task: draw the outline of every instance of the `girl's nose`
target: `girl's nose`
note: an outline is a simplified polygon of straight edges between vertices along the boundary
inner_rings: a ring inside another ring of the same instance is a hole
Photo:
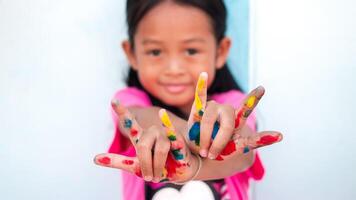
[[[178,59],[169,59],[171,60],[167,63],[168,65],[166,69],[167,76],[168,75],[180,75],[184,74],[185,71],[185,67],[184,67],[182,62]]]

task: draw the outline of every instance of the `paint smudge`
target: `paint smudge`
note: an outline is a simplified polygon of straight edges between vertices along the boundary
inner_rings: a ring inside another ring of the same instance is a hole
[[[278,141],[279,141],[279,136],[265,135],[266,136],[262,136],[259,141],[256,142],[258,146],[259,145],[269,145],[274,143]]]
[[[236,146],[234,141],[229,141],[221,153],[221,155],[222,155],[226,156],[231,154],[232,153],[236,151]]]
[[[136,137],[138,133],[138,131],[137,130],[132,128],[130,131],[130,133],[132,137]]]
[[[198,112],[203,109],[202,103],[200,97],[199,98],[197,91],[195,94],[195,104],[196,112]]]
[[[256,96],[250,96],[245,104],[248,108],[252,108],[254,106],[256,98]]]
[[[202,77],[201,75],[198,80],[197,86],[199,94],[201,92],[205,84],[205,81]]]
[[[248,118],[248,117],[252,112],[252,110],[246,110],[243,115],[245,117],[243,118]]]
[[[212,138],[212,139],[216,139],[215,138],[220,127],[219,123],[217,122],[215,122],[213,127]]]
[[[191,141],[195,141],[195,143],[198,147],[200,144],[200,122],[195,122],[189,131],[189,138]]]
[[[131,128],[132,126],[132,120],[128,119],[125,119],[124,122],[124,127],[127,128]]]
[[[170,128],[172,127],[172,124],[166,111],[164,111],[163,113],[162,111],[161,120],[162,122],[165,127]]]
[[[180,169],[183,165],[179,162],[173,158],[172,154],[170,154],[172,153],[168,154],[165,167],[167,171],[167,178],[171,179],[172,178],[178,173],[179,167]]]
[[[180,149],[174,149],[176,150],[171,150],[171,151],[173,155],[176,160],[182,160],[184,157],[182,153],[181,154]]]
[[[215,160],[222,161],[224,160],[222,156],[220,155],[218,155],[215,159]]]
[[[132,160],[123,160],[122,163],[126,165],[133,165],[134,161]]]
[[[109,165],[111,163],[111,159],[108,157],[101,157],[103,158],[99,158],[97,161],[102,164],[105,165]]]
[[[244,146],[243,152],[244,154],[249,152],[250,150],[248,146],[246,146],[245,148]]]
[[[140,168],[141,167],[137,167],[135,171],[135,175],[142,178],[142,172]]]

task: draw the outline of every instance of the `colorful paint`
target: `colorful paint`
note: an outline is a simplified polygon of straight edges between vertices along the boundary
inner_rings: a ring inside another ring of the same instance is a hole
[[[256,100],[256,96],[250,96],[246,102],[245,104],[248,108],[252,108],[254,105]]]
[[[178,169],[182,167],[183,165],[179,162],[173,158],[172,154],[168,154],[165,167],[167,171],[167,177],[168,179],[172,179],[175,175],[180,174]]]
[[[122,163],[126,165],[133,165],[134,161],[132,160],[123,160]]]
[[[202,102],[197,92],[195,94],[195,108],[197,113],[199,114],[200,110],[201,112],[203,108]]]
[[[245,148],[244,146],[243,152],[244,154],[249,152],[250,150],[250,149],[247,145]]]
[[[278,141],[279,141],[280,137],[279,139],[279,136],[265,135],[266,136],[262,136],[259,141],[256,142],[257,145],[269,145],[274,143]]]
[[[130,133],[132,137],[136,137],[138,133],[139,132],[135,129],[133,127],[130,131]]]
[[[132,126],[132,120],[126,118],[125,120],[124,118],[124,127],[127,128],[131,128]]]
[[[195,143],[198,147],[200,144],[200,122],[195,122],[191,128],[190,127],[189,134],[189,138],[191,141],[195,141]]]
[[[204,78],[201,77],[203,76],[200,76],[197,84],[197,88],[199,93],[202,91],[205,84],[205,82]]]
[[[99,158],[97,161],[102,164],[105,165],[109,165],[111,163],[111,159],[108,157],[101,157],[103,158]]]

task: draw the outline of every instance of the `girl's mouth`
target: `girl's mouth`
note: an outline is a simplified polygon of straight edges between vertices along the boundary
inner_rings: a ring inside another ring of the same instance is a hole
[[[166,84],[168,85],[164,85],[165,90],[170,93],[175,94],[183,92],[188,86],[187,84],[173,84],[175,85],[171,84],[173,85]]]

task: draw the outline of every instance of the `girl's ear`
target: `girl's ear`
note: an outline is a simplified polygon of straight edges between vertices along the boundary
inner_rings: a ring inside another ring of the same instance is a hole
[[[122,43],[122,47],[130,64],[130,66],[134,69],[132,70],[137,70],[137,63],[135,55],[130,42],[128,40],[124,40]]]
[[[216,68],[219,69],[221,69],[224,65],[226,63],[229,52],[231,45],[231,39],[227,37],[224,37],[219,44],[217,50]]]

